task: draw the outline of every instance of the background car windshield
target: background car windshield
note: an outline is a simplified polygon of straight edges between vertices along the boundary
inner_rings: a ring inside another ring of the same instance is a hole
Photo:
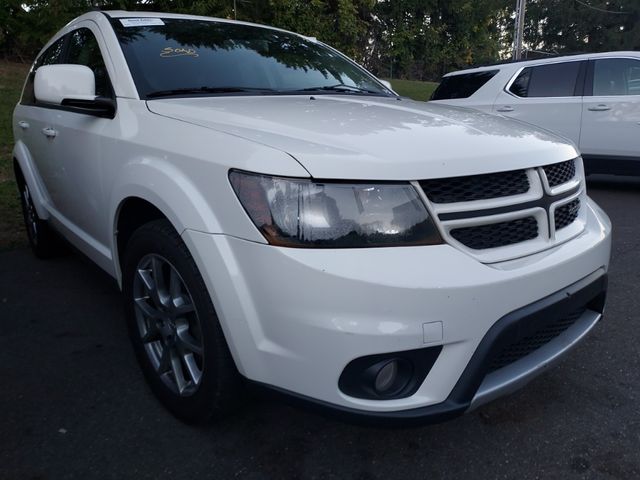
[[[178,89],[233,88],[282,92],[319,87],[331,87],[341,84],[377,94],[386,94],[390,93],[371,75],[336,52],[320,44],[297,35],[259,27],[221,22],[177,19],[153,19],[157,25],[124,26],[122,19],[114,19],[113,24],[140,95],[144,98],[155,92],[165,92]]]

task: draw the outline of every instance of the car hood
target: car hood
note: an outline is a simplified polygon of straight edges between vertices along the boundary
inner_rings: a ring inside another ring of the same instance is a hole
[[[571,143],[536,127],[516,121],[463,108],[387,97],[362,97],[341,95],[299,96],[264,96],[207,97],[153,100],[146,102],[151,112],[231,134],[286,152],[297,160],[313,177],[329,179],[414,180],[475,174],[524,168],[563,161],[579,155]]]

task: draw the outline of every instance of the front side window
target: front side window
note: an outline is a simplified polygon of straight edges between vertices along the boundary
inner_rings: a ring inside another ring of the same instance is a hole
[[[632,59],[614,58],[596,60],[594,65],[593,88],[593,96],[640,95],[640,61]]]
[[[389,91],[367,72],[340,54],[321,44],[297,35],[267,28],[203,20],[167,19],[146,19],[143,26],[130,19],[113,19],[112,23],[141,98],[152,98],[175,95],[252,94],[278,94],[311,91],[315,94],[328,93],[389,95]]]
[[[577,61],[570,62],[558,63],[524,68],[509,88],[510,92],[519,97],[565,97],[574,96],[576,89],[576,85],[579,75],[581,62]]]
[[[58,64],[63,62],[64,42],[66,37],[62,37],[55,42],[50,46],[38,57],[34,63],[26,81],[21,101],[21,104],[26,105],[35,105],[36,101],[34,91],[34,86],[35,72],[40,66]]]
[[[70,34],[69,39],[66,63],[82,65],[89,67],[94,73],[96,85],[96,90],[95,92],[97,96],[111,96],[111,89],[107,70],[97,41],[91,30],[87,28],[80,28]]]
[[[441,82],[432,95],[431,100],[439,100],[450,99],[467,98],[474,94],[492,78],[499,72],[497,70],[486,71],[455,75],[444,77]]]

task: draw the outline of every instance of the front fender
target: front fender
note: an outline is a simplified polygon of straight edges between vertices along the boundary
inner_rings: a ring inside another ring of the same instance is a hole
[[[224,229],[218,216],[214,211],[209,192],[202,192],[198,185],[188,177],[175,164],[160,158],[150,159],[146,158],[130,162],[124,165],[114,183],[115,187],[111,195],[110,206],[110,216],[113,220],[111,246],[117,278],[121,277],[117,245],[117,227],[120,210],[127,199],[134,197],[147,201],[163,213],[180,235],[187,229],[213,234],[229,233],[229,228]],[[256,242],[267,243],[264,238],[252,225],[241,232],[242,237]],[[216,200],[224,205],[224,195],[219,193]],[[234,198],[230,197],[225,200],[238,201]],[[249,223],[245,221],[239,224]]]
[[[153,163],[145,161],[127,164],[120,173],[120,178],[114,183],[118,186],[113,191],[111,206],[111,216],[114,220],[113,228],[116,229],[120,207],[127,198],[136,197],[148,201],[161,211],[169,220],[180,234],[187,228],[190,228],[211,233],[220,233],[220,225],[214,213],[194,184],[182,172],[169,162],[155,159]]]

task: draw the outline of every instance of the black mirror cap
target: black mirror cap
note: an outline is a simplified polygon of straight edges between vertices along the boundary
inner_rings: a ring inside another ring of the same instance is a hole
[[[108,97],[96,97],[95,99],[91,100],[67,98],[63,99],[60,106],[66,107],[73,111],[103,118],[114,118],[116,111],[116,103],[115,99]]]

